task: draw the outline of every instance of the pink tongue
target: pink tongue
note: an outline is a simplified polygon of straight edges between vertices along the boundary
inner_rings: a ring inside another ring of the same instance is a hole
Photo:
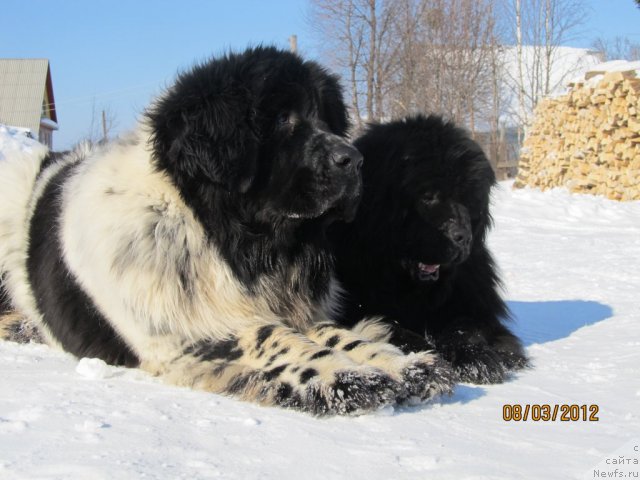
[[[428,265],[423,263],[419,263],[418,266],[421,272],[423,272],[429,274],[435,273],[439,268],[440,265]]]

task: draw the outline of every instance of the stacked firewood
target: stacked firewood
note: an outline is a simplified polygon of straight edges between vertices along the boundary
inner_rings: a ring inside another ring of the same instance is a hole
[[[519,188],[529,186],[543,189],[564,186],[574,192],[598,194],[617,200],[640,200],[640,77],[638,69],[623,71],[590,71],[580,80],[570,83],[568,94],[541,101],[534,112],[534,120],[526,136],[520,156],[518,172],[514,187]]]

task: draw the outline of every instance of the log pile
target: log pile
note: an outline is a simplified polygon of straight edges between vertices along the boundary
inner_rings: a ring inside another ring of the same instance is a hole
[[[599,194],[617,200],[640,200],[640,71],[634,69],[623,71],[590,71],[581,80],[570,83],[568,94],[541,101],[534,112],[534,119],[525,139],[518,164],[518,174],[513,188],[528,186],[543,189],[565,186],[573,192]]]

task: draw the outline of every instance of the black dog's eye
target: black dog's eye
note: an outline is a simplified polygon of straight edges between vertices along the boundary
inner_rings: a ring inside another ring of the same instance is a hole
[[[277,124],[282,126],[287,125],[291,123],[291,115],[288,113],[280,113],[277,118],[276,121]]]

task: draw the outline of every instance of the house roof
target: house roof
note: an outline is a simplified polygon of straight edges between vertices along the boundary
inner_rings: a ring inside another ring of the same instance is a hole
[[[0,123],[28,128],[37,137],[40,127],[40,120],[44,115],[57,124],[57,119],[49,63],[48,59],[0,59]],[[46,101],[46,111],[43,115],[43,105]]]

